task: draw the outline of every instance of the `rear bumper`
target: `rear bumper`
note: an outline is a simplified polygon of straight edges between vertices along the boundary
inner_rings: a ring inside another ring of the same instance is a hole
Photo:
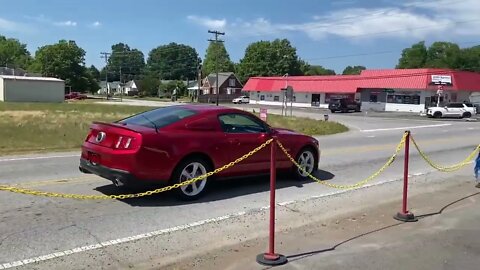
[[[114,181],[119,181],[122,183],[130,185],[134,179],[133,175],[127,171],[115,169],[100,165],[95,165],[85,159],[81,158],[80,161],[79,170],[84,173],[89,173],[94,174],[107,179],[115,183]]]

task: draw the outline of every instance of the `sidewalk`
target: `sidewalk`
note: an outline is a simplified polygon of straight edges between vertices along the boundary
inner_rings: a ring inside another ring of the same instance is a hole
[[[453,183],[438,190],[417,194],[410,199],[411,211],[420,219],[416,223],[404,223],[396,221],[392,217],[400,208],[401,200],[380,205],[372,209],[352,213],[294,229],[286,230],[276,234],[276,251],[287,256],[290,262],[274,269],[387,269],[391,270],[402,269],[477,269],[480,261],[480,201],[480,189],[475,189],[472,181],[452,178]],[[269,269],[255,262],[256,255],[266,250],[269,238],[258,238],[252,240],[206,253],[159,269]]]

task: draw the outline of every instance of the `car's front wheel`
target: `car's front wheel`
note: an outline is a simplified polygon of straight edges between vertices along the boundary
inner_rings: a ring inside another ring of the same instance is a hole
[[[295,176],[299,179],[305,179],[309,177],[314,172],[316,168],[316,163],[317,161],[315,157],[314,151],[309,147],[304,147],[297,156],[296,161],[300,166],[302,168],[298,168],[296,165],[294,169]]]
[[[441,118],[442,117],[442,113],[438,111],[436,111],[433,115],[434,118]]]
[[[172,183],[182,183],[196,177],[206,174],[210,169],[209,163],[200,158],[190,158],[181,162],[176,168],[172,178]],[[195,200],[199,198],[204,195],[207,187],[208,179],[204,178],[190,184],[184,185],[174,190],[179,198],[185,200]]]
[[[464,112],[462,116],[464,118],[469,118],[473,115],[469,112]]]

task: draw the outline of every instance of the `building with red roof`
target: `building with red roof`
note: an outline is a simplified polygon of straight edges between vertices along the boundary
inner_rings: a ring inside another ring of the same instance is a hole
[[[251,77],[243,88],[243,91],[250,92],[250,103],[281,106],[285,100],[297,107],[314,107],[327,108],[331,98],[347,98],[362,102],[362,110],[421,112],[428,107],[436,105],[439,97],[441,103],[468,101],[473,92],[480,92],[480,73],[445,69],[383,69],[379,70],[363,70],[360,75],[307,76],[261,77]],[[286,97],[286,91],[281,91],[289,86],[294,89],[292,100]]]

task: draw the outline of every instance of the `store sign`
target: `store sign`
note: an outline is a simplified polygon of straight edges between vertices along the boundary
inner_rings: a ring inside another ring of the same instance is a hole
[[[451,76],[447,75],[431,75],[432,83],[435,84],[448,85],[452,85],[452,80]]]

